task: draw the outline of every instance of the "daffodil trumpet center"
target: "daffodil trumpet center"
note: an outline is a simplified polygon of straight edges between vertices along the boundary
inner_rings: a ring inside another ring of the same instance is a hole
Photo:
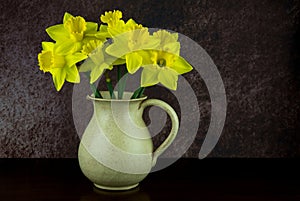
[[[166,65],[166,60],[162,58],[157,60],[157,65],[160,67],[165,67]]]
[[[53,55],[53,68],[62,68],[65,66],[66,60],[65,62],[65,57],[63,56],[57,55]]]
[[[38,56],[39,63],[40,67],[41,70],[45,72],[49,72],[51,69],[56,68],[63,68],[65,64],[65,61],[64,56],[56,55],[51,51],[42,51]]]
[[[87,24],[83,17],[78,16],[76,17],[70,17],[64,24],[65,29],[66,29],[70,34],[71,39],[77,41],[77,42],[82,40],[85,32],[87,28]]]

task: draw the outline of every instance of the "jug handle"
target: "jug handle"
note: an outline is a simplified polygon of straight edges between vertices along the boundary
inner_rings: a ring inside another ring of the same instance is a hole
[[[179,127],[179,122],[177,114],[171,106],[165,102],[157,99],[149,99],[144,101],[143,101],[140,106],[140,109],[142,109],[142,112],[146,107],[151,106],[157,106],[166,111],[170,118],[172,123],[172,127],[170,133],[163,143],[153,152],[152,161],[152,168],[156,163],[157,159],[171,144],[174,140],[177,134]]]

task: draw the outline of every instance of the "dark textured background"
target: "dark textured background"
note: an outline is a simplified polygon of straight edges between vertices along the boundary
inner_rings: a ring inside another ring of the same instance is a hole
[[[44,31],[47,27],[61,22],[65,11],[85,17],[89,21],[97,21],[100,14],[107,10],[118,9],[122,10],[125,18],[132,18],[146,26],[174,30],[189,37],[201,45],[209,54],[217,66],[223,79],[227,95],[228,109],[226,122],[221,139],[209,157],[300,157],[300,87],[299,44],[299,1],[287,0],[251,0],[173,1],[146,0],[142,1],[114,1],[94,0],[90,1],[78,0],[37,0],[29,1],[13,0],[1,2],[0,7],[1,34],[0,43],[0,157],[76,157],[79,140],[74,127],[71,100],[73,84],[66,84],[60,93],[55,91],[50,75],[40,72],[37,63],[37,55],[41,49],[41,41],[50,40]],[[197,138],[185,156],[196,157],[199,151],[209,124],[210,114],[210,99],[203,80],[197,73],[193,72],[184,76],[193,86],[200,104],[201,121]],[[151,97],[159,97],[176,106],[176,101],[169,95],[161,97],[162,88],[148,90],[147,94]],[[159,144],[163,137],[155,137],[155,144]]]

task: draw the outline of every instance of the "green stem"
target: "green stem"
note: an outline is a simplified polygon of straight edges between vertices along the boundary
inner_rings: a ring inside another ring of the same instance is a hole
[[[93,93],[95,98],[103,98],[96,86],[92,83],[90,83],[90,87]],[[87,72],[85,72],[85,74],[88,78],[90,82],[90,74]]]
[[[141,98],[140,97],[142,96],[145,89],[145,87],[140,87],[136,90],[135,91],[132,96],[131,99]]]
[[[107,87],[109,91],[111,99],[115,99],[114,90],[112,85],[111,80],[109,76],[108,71],[106,71],[105,74],[106,81],[105,79],[107,86]]]
[[[101,95],[99,91],[95,86],[95,85],[90,83],[90,87],[93,92],[95,98],[103,98]]]
[[[121,70],[120,66],[117,66],[117,81],[118,85],[117,83],[118,87],[117,85],[118,91],[118,99],[122,99],[122,95],[124,94],[121,94],[121,87],[122,87],[120,82],[121,76]]]
[[[126,84],[127,76],[128,76],[128,72],[126,66],[117,66],[118,76],[118,99],[122,99],[123,97],[124,92]],[[122,67],[124,69],[124,73],[122,76],[122,71],[121,73]]]

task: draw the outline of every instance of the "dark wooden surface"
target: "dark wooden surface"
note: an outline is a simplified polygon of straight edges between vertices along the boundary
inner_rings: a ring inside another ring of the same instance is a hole
[[[233,201],[240,200],[246,201],[251,200],[259,201],[280,200],[286,201],[291,200],[300,200],[300,165],[298,165],[299,159],[206,159],[202,160],[194,159],[181,159],[169,167],[161,171],[152,173],[135,189],[116,193],[98,190],[83,176],[78,165],[77,159],[0,159],[0,200],[27,200],[31,201],[54,200],[106,201],[108,200],[137,201],[184,200],[188,201],[193,200],[205,201],[220,200],[220,201],[227,200]]]

